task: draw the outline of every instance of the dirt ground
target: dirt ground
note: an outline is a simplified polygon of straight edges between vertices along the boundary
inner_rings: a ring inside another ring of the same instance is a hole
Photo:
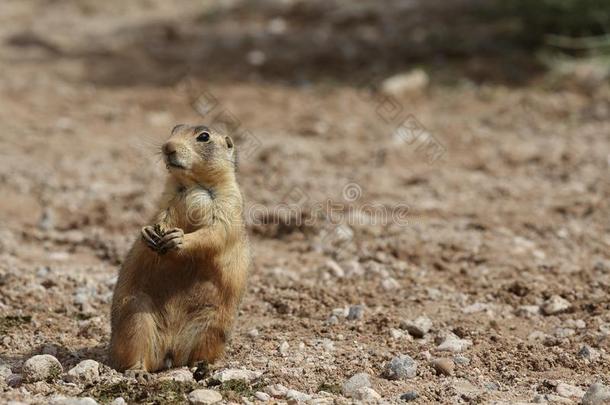
[[[351,59],[333,60],[331,43],[349,50],[353,20],[332,9],[335,20],[312,33],[306,30],[315,13],[304,6],[285,12],[288,2],[261,2],[268,14],[229,2],[207,13],[208,2],[184,1],[181,8],[164,1],[66,1],[4,0],[0,7],[0,358],[16,375],[30,356],[46,352],[58,357],[65,371],[86,358],[105,363],[109,332],[109,305],[117,270],[125,254],[154,209],[167,173],[157,152],[174,124],[223,122],[234,131],[241,157],[239,172],[253,252],[249,286],[227,354],[212,369],[241,368],[263,372],[256,388],[224,390],[225,400],[240,400],[270,384],[281,384],[322,401],[349,402],[340,392],[344,382],[357,372],[369,373],[373,389],[389,404],[411,390],[418,393],[415,403],[502,403],[531,402],[578,403],[582,392],[564,396],[557,387],[561,382],[585,390],[594,382],[610,382],[610,89],[607,83],[588,88],[548,85],[543,79],[519,86],[496,81],[477,82],[466,74],[447,82],[447,73],[432,65],[430,86],[421,92],[389,99],[372,88],[395,68],[367,71],[356,57],[352,72],[344,67]],[[91,396],[100,402],[113,401],[103,386],[123,377],[103,366],[102,378],[92,387],[64,381],[0,384],[0,402],[47,403],[54,395]],[[397,355],[410,355],[418,364],[416,377],[392,381],[384,376],[385,364]],[[429,317],[433,328],[421,338],[413,338],[400,324],[421,316]],[[457,354],[438,349],[449,333],[473,343]],[[455,369],[451,376],[437,375],[429,360],[439,357],[455,359]],[[570,303],[555,314],[544,305],[555,294]],[[168,403],[155,389],[142,402]],[[298,39],[309,38],[313,43],[299,53]],[[133,385],[117,393],[127,398],[139,388]],[[375,37],[377,32],[363,29],[362,38]],[[346,30],[344,35],[333,37],[334,29]],[[332,75],[321,68],[327,61]]]

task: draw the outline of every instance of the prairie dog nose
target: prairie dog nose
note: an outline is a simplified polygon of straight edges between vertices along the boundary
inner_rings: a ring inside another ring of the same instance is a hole
[[[165,155],[169,156],[176,153],[177,151],[177,149],[175,143],[171,142],[167,142],[162,146],[162,150]]]

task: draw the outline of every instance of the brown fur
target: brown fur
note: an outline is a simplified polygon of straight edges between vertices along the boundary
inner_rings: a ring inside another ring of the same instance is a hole
[[[233,141],[204,127],[177,126],[163,149],[170,174],[157,213],[151,223],[158,226],[143,228],[143,238],[135,242],[121,268],[113,296],[110,353],[111,363],[119,370],[155,371],[171,366],[193,365],[201,361],[212,362],[221,355],[235,319],[246,282],[249,263],[249,247],[243,219],[242,197],[235,178],[235,155]],[[209,143],[196,140],[202,131],[210,133]]]

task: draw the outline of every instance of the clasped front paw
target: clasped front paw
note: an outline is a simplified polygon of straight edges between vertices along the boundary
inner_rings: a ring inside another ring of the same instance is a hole
[[[161,241],[159,243],[159,254],[164,254],[170,251],[175,250],[179,250],[183,247],[184,241],[184,231],[179,228],[173,228],[168,231],[161,237]]]
[[[173,228],[164,232],[158,225],[153,226],[147,226],[143,228],[141,232],[142,238],[147,247],[161,255],[173,250],[178,250],[182,248],[184,241],[184,233],[182,229],[178,228]]]

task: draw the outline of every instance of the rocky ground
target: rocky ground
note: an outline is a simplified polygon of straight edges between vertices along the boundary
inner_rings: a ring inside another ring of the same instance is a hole
[[[246,7],[207,9],[198,1],[183,1],[181,9],[162,1],[76,1],[8,0],[0,4],[0,228],[0,402],[77,404],[258,402],[327,403],[608,403],[610,375],[610,88],[593,69],[583,68],[572,83],[538,78],[525,87],[458,79],[445,83],[446,74],[431,66],[385,82],[339,69],[318,80],[309,80],[325,60],[324,38],[303,57],[293,45],[315,14],[300,2],[280,2],[265,16]],[[166,174],[157,151],[175,123],[223,122],[235,135],[241,155],[239,173],[254,256],[249,285],[227,355],[203,375],[184,369],[166,371],[144,385],[107,367],[109,305],[118,266],[154,208]],[[352,20],[334,9],[332,21],[319,30],[350,29]],[[280,66],[293,66],[300,76],[290,81]],[[362,38],[375,38],[375,31],[363,30]],[[383,79],[397,72],[381,71]]]

